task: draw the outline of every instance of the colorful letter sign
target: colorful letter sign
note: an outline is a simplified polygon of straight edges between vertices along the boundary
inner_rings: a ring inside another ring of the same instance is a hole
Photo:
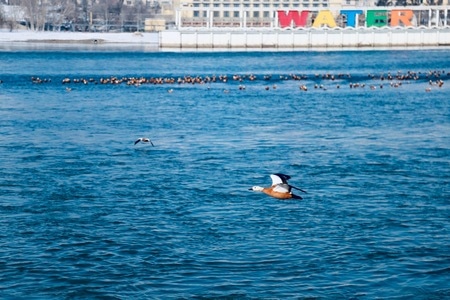
[[[390,11],[384,10],[367,10],[365,17],[366,27],[401,26],[412,26],[412,20],[414,16],[414,12],[411,10],[394,9]],[[308,18],[313,16],[311,11],[285,11],[279,10],[277,13],[280,28],[291,27],[305,27],[308,23]],[[311,19],[313,28],[318,28],[326,26],[332,28],[337,26],[336,24],[335,17],[330,10],[322,10],[317,12],[316,17]],[[364,11],[360,9],[355,10],[342,10],[338,13],[345,16],[347,22],[346,26],[351,27],[357,27],[358,23],[358,15],[363,15]],[[390,25],[389,22],[389,15],[390,17]]]

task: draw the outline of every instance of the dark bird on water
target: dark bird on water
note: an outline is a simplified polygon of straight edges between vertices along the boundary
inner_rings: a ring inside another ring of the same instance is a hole
[[[143,137],[138,139],[134,142],[134,145],[138,144],[139,142],[146,143],[150,143],[154,148],[154,145],[150,139],[148,138]]]

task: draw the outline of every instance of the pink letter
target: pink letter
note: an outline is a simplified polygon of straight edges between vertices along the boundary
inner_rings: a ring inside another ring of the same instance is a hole
[[[301,11],[300,15],[298,11],[289,11],[287,15],[285,11],[279,10],[281,11],[277,11],[280,27],[283,27],[282,28],[291,26],[291,23],[293,20],[296,27],[303,27],[306,25],[309,12],[310,11]]]

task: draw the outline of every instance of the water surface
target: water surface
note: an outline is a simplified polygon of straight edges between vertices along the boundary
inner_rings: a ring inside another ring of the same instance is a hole
[[[450,52],[444,50],[341,52],[203,52],[43,51],[0,51],[0,220],[0,294],[7,298],[111,298],[115,299],[184,298],[352,298],[356,299],[389,298],[441,299],[450,297],[449,213],[450,185]],[[290,183],[306,190],[303,201],[281,201],[247,190],[254,185],[270,186],[269,174],[279,172],[292,175]],[[182,78],[186,76],[226,76],[228,81],[188,84],[100,84],[101,78]],[[134,144],[136,137],[149,136],[155,145]],[[86,79],[88,84],[74,83],[72,79]],[[400,79],[409,72],[418,78]],[[232,79],[233,74],[243,78],[242,82]],[[72,83],[62,84],[63,78],[70,78]]]

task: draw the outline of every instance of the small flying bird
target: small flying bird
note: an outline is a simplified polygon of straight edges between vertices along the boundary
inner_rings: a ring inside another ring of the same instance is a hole
[[[258,191],[262,192],[272,197],[279,199],[304,199],[299,196],[292,193],[291,190],[293,188],[305,193],[307,192],[291,185],[286,181],[292,178],[288,175],[279,173],[275,173],[270,175],[272,182],[272,186],[267,187],[254,186],[248,190]]]
[[[154,148],[154,145],[150,139],[148,138],[143,137],[138,139],[134,142],[134,145],[138,144],[139,142],[146,143],[150,143]]]

